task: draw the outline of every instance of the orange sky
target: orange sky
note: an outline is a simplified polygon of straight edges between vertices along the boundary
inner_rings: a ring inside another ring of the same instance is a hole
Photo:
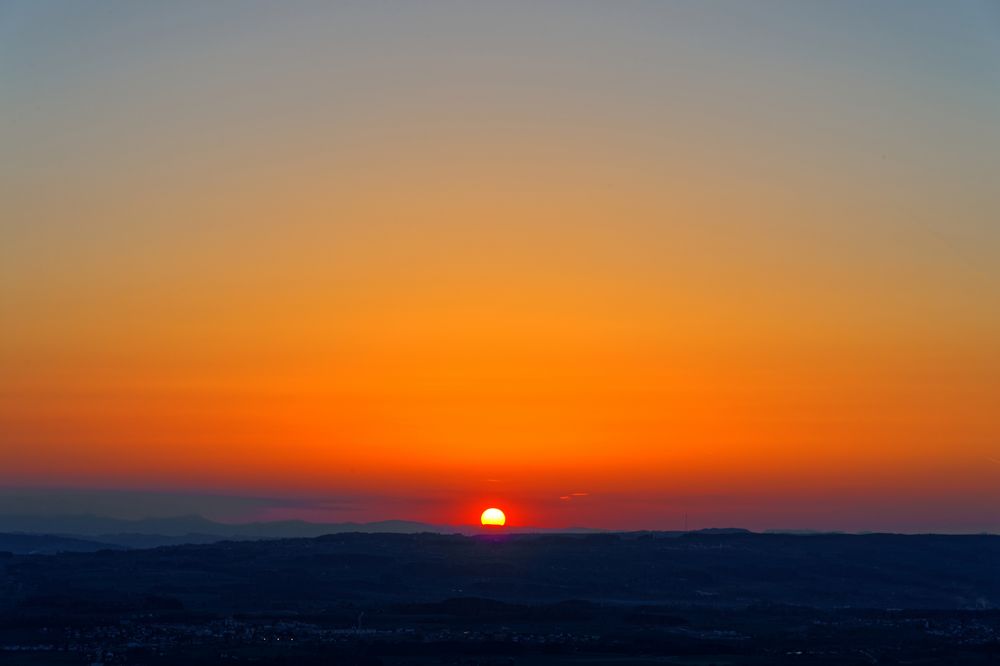
[[[789,12],[764,4],[735,33],[731,14],[716,8],[480,7],[310,8],[280,16],[261,8],[128,8],[101,21],[72,5],[46,9],[11,7],[0,43],[4,160],[0,168],[0,485],[141,488],[272,496],[373,498],[346,517],[469,522],[490,502],[506,508],[512,524],[676,527],[686,511],[707,523],[773,527],[996,529],[1000,486],[1000,192],[990,175],[1000,172],[996,76],[978,63],[999,53],[996,38],[980,33],[973,6],[901,23],[855,5]],[[960,37],[966,52],[929,54],[926,40]],[[338,520],[337,510],[300,510],[298,516]]]

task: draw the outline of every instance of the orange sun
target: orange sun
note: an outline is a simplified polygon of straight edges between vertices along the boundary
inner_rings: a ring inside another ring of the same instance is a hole
[[[497,508],[488,508],[481,514],[481,523],[485,526],[504,526],[506,519],[504,512]]]

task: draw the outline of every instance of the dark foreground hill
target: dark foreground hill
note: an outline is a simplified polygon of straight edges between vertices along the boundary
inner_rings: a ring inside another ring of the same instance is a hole
[[[924,663],[985,663],[1000,656],[1000,536],[802,535],[735,533],[643,534],[450,536],[434,534],[340,534],[314,538],[181,546],[144,550],[0,557],[0,645],[58,637],[66,651],[95,660],[102,645],[115,644],[136,663],[157,663],[161,652],[194,663],[210,663],[222,653],[276,663],[333,663],[371,657],[386,662],[401,656],[485,655],[524,660],[547,649],[565,659],[610,655],[715,655],[724,663],[877,663],[918,651]]]
[[[93,598],[153,594],[171,596],[188,608],[227,612],[252,612],[263,607],[312,612],[336,602],[412,602],[466,596],[529,602],[581,599],[604,602],[669,603],[732,606],[763,602],[828,607],[975,609],[1000,607],[1000,537],[987,535],[787,535],[743,533],[666,536],[652,533],[593,535],[512,535],[489,537],[425,534],[340,534],[316,538],[190,545],[146,550],[73,553],[8,561],[2,582],[18,585],[18,594],[0,599],[10,604],[32,596],[84,593]]]

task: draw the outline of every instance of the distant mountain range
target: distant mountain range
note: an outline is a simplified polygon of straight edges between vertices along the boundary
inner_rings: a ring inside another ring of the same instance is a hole
[[[107,548],[130,549],[191,544],[209,544],[224,541],[240,541],[297,538],[312,538],[329,534],[358,533],[414,534],[425,533],[473,535],[484,533],[484,528],[471,525],[439,525],[415,521],[397,520],[362,522],[317,523],[297,520],[232,523],[217,522],[196,514],[133,520],[88,514],[43,515],[14,514],[0,514],[0,551],[19,553],[91,552]],[[572,533],[585,534],[610,532],[606,530],[587,528],[556,528],[516,527],[505,530],[510,533],[546,534],[551,533]],[[741,528],[708,528],[695,531],[702,534],[737,534],[750,532]],[[823,534],[807,530],[769,531],[766,533]],[[681,531],[659,532],[638,532],[634,534],[648,533],[663,536],[681,536]]]
[[[310,538],[328,534],[349,533],[387,533],[404,534],[429,533],[470,535],[483,532],[478,526],[451,526],[401,520],[390,520],[370,522],[315,523],[297,520],[256,522],[236,524],[216,522],[197,515],[128,520],[88,514],[46,516],[30,515],[0,515],[0,551],[24,553],[30,552],[91,551],[107,548],[147,548],[169,545],[213,543],[228,540],[250,540],[292,538]],[[550,529],[526,527],[511,531],[526,533],[547,533],[558,532],[591,533],[603,531],[584,528]],[[47,544],[37,539],[43,536],[52,540]],[[36,537],[35,541],[23,540],[18,537]]]
[[[81,552],[93,552],[110,549],[123,549],[123,546],[99,541],[54,535],[13,533],[15,534],[0,534],[0,552],[20,554],[47,554]]]

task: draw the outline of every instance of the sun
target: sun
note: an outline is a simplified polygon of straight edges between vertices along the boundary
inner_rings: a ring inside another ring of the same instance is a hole
[[[481,514],[481,523],[485,526],[504,526],[506,519],[504,512],[497,508],[488,508]]]

